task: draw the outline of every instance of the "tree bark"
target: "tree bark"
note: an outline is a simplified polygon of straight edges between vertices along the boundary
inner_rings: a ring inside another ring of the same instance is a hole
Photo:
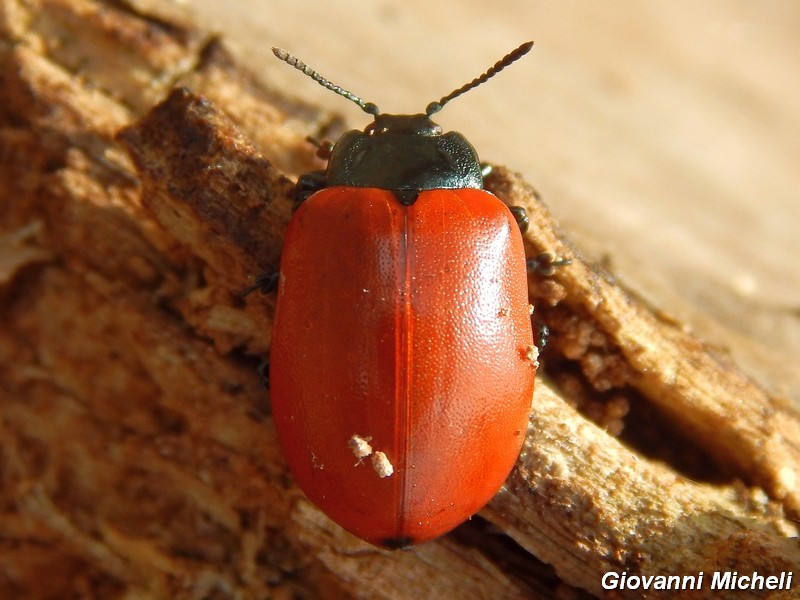
[[[560,233],[531,185],[499,166],[487,180],[487,189],[529,211],[528,256],[546,252],[573,260],[550,276],[531,275],[529,288],[536,319],[549,325],[552,340],[542,355],[525,448],[506,486],[480,515],[443,539],[408,551],[386,552],[370,547],[333,525],[296,490],[281,456],[256,365],[268,355],[273,301],[268,295],[241,295],[258,274],[277,269],[283,229],[291,216],[291,178],[322,165],[303,138],[311,130],[321,139],[341,131],[338,118],[259,85],[231,59],[218,39],[170,17],[100,0],[0,0],[0,304],[0,415],[0,597],[262,598],[292,594],[310,598],[504,598],[601,596],[604,572],[683,575],[724,570],[777,574],[800,565],[796,521],[800,516],[800,414],[747,379],[736,366],[618,285],[609,273],[582,260],[579,251]],[[743,597],[745,593],[704,590],[695,597]],[[618,597],[641,597],[638,591],[617,591]]]

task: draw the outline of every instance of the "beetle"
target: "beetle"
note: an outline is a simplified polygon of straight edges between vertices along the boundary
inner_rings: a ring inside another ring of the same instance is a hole
[[[422,543],[448,532],[480,510],[502,486],[518,457],[526,432],[537,364],[528,300],[526,263],[520,227],[511,209],[483,187],[483,172],[475,149],[459,132],[444,132],[430,118],[450,100],[479,85],[531,50],[531,41],[508,54],[479,77],[428,106],[424,114],[402,115],[382,114],[376,106],[335,85],[283,49],[272,49],[276,56],[328,88],[356,103],[374,119],[363,131],[348,131],[329,150],[327,170],[302,176],[297,184],[298,204],[286,231],[280,266],[269,371],[273,418],[289,470],[305,495],[336,523],[375,546],[396,549]]]

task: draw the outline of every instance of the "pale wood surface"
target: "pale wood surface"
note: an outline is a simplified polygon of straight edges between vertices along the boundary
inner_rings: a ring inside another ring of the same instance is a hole
[[[537,2],[526,0],[364,2],[360,0],[284,2],[198,0],[190,5],[200,22],[226,36],[240,59],[260,77],[308,101],[342,113],[352,126],[361,128],[367,115],[271,58],[270,46],[286,47],[335,82],[376,103],[386,112],[413,112],[472,78],[521,41],[536,40],[533,52],[494,81],[449,105],[436,119],[445,127],[463,132],[485,159],[517,170],[535,185],[564,227],[592,259],[609,259],[617,276],[660,309],[693,326],[700,336],[729,350],[738,364],[772,391],[800,404],[800,234],[800,5],[791,0],[757,3],[745,1]]]

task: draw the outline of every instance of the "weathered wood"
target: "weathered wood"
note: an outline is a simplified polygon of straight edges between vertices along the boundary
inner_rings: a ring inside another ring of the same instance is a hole
[[[499,167],[486,184],[498,195],[528,208],[533,221],[526,239],[530,256],[546,251],[574,259],[552,277],[531,276],[530,289],[537,315],[554,330],[534,399],[526,447],[506,487],[480,516],[443,539],[407,552],[381,552],[355,539],[322,516],[292,484],[280,454],[256,366],[269,349],[272,303],[268,296],[239,296],[258,273],[275,267],[291,209],[289,176],[319,166],[303,137],[312,129],[323,137],[339,123],[323,110],[299,105],[253,82],[211,35],[113,3],[84,0],[42,0],[39,4],[1,0],[0,83],[0,405],[0,597],[120,597],[137,594],[156,598],[263,597],[292,593],[311,598],[510,598],[600,595],[600,578],[607,570],[678,574],[725,569],[777,572],[800,565],[794,520],[800,516],[800,418],[795,410],[765,393],[732,365],[625,291],[602,269],[586,264],[557,229],[528,183]]]

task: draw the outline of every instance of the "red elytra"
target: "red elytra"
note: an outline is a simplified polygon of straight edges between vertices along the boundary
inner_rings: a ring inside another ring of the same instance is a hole
[[[525,256],[519,227],[507,206],[483,187],[477,155],[465,139],[454,132],[444,134],[428,117],[469,85],[429,106],[427,115],[379,115],[377,108],[322,80],[324,85],[354,100],[376,119],[364,132],[349,132],[334,146],[327,173],[299,181],[299,188],[322,187],[299,205],[287,229],[282,255],[270,363],[270,389],[274,422],[291,473],[308,498],[340,526],[374,545],[391,548],[405,547],[441,536],[480,510],[502,485],[514,465],[525,437],[536,366],[527,290]],[[484,80],[528,51],[529,44],[506,56],[483,76]],[[283,51],[275,54],[308,74],[310,69]]]

